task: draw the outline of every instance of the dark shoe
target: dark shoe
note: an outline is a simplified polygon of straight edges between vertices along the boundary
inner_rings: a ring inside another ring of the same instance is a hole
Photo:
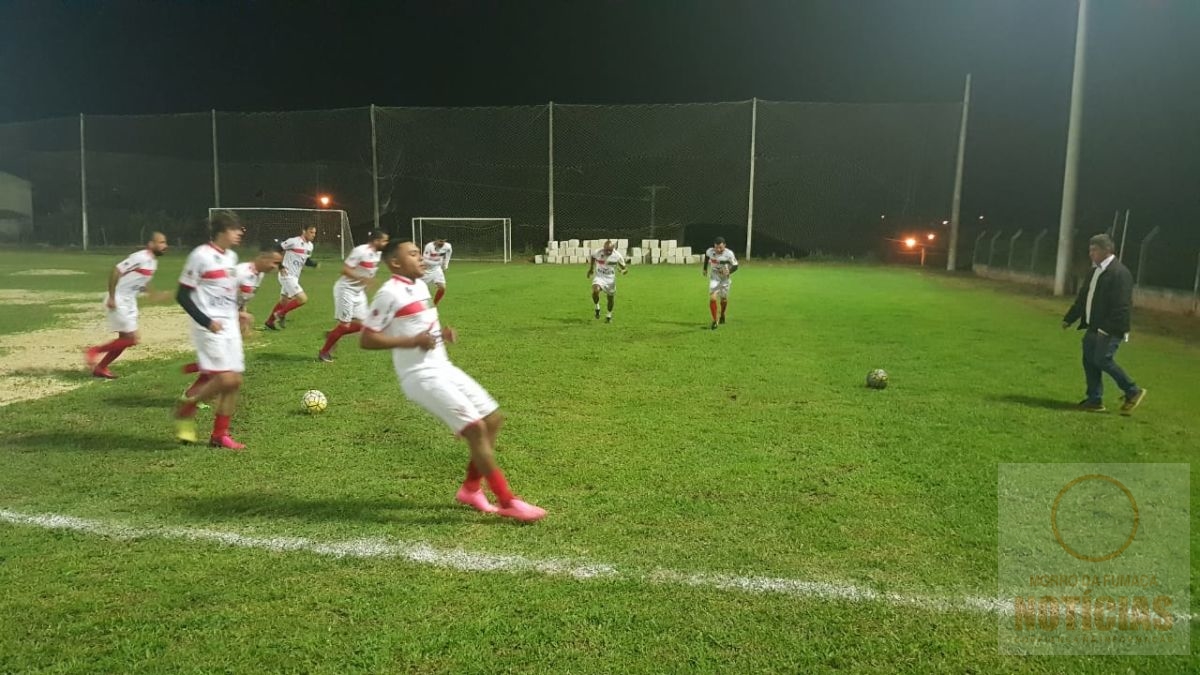
[[[721,315],[719,321],[719,323],[723,325],[724,324],[726,323],[726,317],[723,315]]]
[[[1103,412],[1107,409],[1101,401],[1093,401],[1085,399],[1078,404],[1077,405],[1077,409],[1089,412]]]
[[[594,315],[595,319],[599,319],[601,311],[597,308],[595,311]]]
[[[605,323],[611,323],[612,321],[612,316],[606,316],[605,321]]]
[[[334,360],[331,354],[324,352],[319,352],[318,357],[317,357],[319,361],[327,363],[331,362]]]
[[[1134,409],[1138,407],[1144,399],[1147,391],[1143,388],[1138,390],[1135,394],[1126,396],[1125,400],[1120,409],[1121,415],[1130,415]]]
[[[717,330],[718,326],[718,322],[717,321],[713,321],[711,325],[711,330]]]

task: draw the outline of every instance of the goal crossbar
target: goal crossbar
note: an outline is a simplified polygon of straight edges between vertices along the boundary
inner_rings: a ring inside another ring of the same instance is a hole
[[[345,210],[289,207],[209,207],[209,218],[217,211],[230,211],[236,214],[254,215],[254,218],[242,218],[246,227],[261,226],[266,219],[261,217],[272,213],[286,216],[286,222],[269,223],[273,226],[283,228],[278,232],[271,232],[267,234],[283,239],[299,233],[303,226],[310,224],[318,226],[318,237],[326,243],[331,243],[334,239],[338,243],[340,254],[343,259],[354,246],[353,236],[350,227],[348,214]],[[335,214],[339,222],[335,230],[327,225]],[[311,220],[304,217],[311,214]],[[248,220],[258,222],[244,222]]]

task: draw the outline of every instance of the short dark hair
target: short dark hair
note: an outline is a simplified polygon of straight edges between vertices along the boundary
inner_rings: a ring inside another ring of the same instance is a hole
[[[367,241],[374,241],[389,235],[385,230],[375,229],[368,232],[367,237]]]
[[[1110,252],[1115,251],[1115,244],[1112,238],[1107,233],[1101,233],[1091,237],[1089,240],[1089,246],[1095,246],[1105,251]]]
[[[395,256],[400,246],[406,243],[412,244],[414,243],[411,238],[406,238],[402,237],[390,241],[381,252],[381,256],[385,261]]]
[[[234,212],[226,210],[220,210],[214,212],[209,219],[209,224],[210,236],[214,239],[223,232],[243,228],[240,220]]]
[[[714,245],[719,244],[725,244],[726,242],[724,238],[719,236],[714,239],[713,243]]]
[[[276,240],[269,240],[261,243],[259,249],[260,254],[263,253],[283,253],[282,245]]]

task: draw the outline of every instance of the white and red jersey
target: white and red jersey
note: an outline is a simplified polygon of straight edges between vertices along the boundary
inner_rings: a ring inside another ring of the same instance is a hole
[[[414,337],[428,331],[438,340],[434,348],[426,351],[418,347],[392,349],[393,363],[398,376],[402,381],[407,375],[424,368],[442,366],[450,363],[442,338],[442,333],[437,310],[427,285],[422,280],[414,280],[398,275],[394,275],[383,284],[371,303],[370,312],[363,325],[365,330],[381,332],[388,336]]]
[[[135,299],[137,295],[144,291],[157,269],[158,261],[156,255],[148,249],[143,249],[133,253],[116,265],[120,276],[115,287],[114,298],[117,302]]]
[[[423,253],[423,263],[426,270],[430,271],[440,267],[443,270],[448,268],[452,253],[452,245],[448,242],[444,242],[441,247],[436,246],[436,242],[428,242],[424,248]]]
[[[279,275],[293,277],[298,279],[306,263],[311,256],[315,245],[301,236],[295,236],[280,243],[284,253]]]
[[[238,308],[243,308],[253,299],[266,273],[259,272],[254,262],[238,263],[235,268],[235,277],[237,282],[238,298]]]
[[[345,266],[349,266],[360,276],[365,274],[369,278],[374,278],[378,270],[381,253],[368,243],[354,247],[344,262]],[[364,289],[366,285],[365,281],[350,278],[342,273],[334,285],[357,289]]]
[[[594,276],[609,279],[615,279],[617,268],[622,266],[626,263],[623,256],[619,251],[615,249],[610,253],[606,254],[603,248],[595,250],[591,254],[591,259],[594,265]]]
[[[236,320],[238,315],[238,281],[236,275],[238,260],[235,251],[222,249],[210,243],[195,248],[189,255],[179,280],[180,284],[192,289],[191,298],[201,312],[213,319]]]
[[[709,273],[710,279],[719,280],[727,277],[734,267],[738,265],[736,257],[731,249],[727,248],[720,253],[716,252],[715,248],[711,247],[705,253],[709,266]]]

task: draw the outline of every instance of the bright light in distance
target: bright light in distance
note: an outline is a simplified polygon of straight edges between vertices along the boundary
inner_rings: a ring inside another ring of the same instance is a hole
[[[910,237],[905,240],[906,247],[910,248],[914,248],[917,242],[915,238]]]
[[[327,195],[322,195],[317,199],[321,206],[325,207],[329,206],[331,202],[331,198]]]
[[[931,241],[935,239],[935,235],[934,233],[930,233],[927,235],[927,239]]]
[[[949,221],[947,220],[943,220],[942,223],[942,225],[948,225],[949,223]]]

